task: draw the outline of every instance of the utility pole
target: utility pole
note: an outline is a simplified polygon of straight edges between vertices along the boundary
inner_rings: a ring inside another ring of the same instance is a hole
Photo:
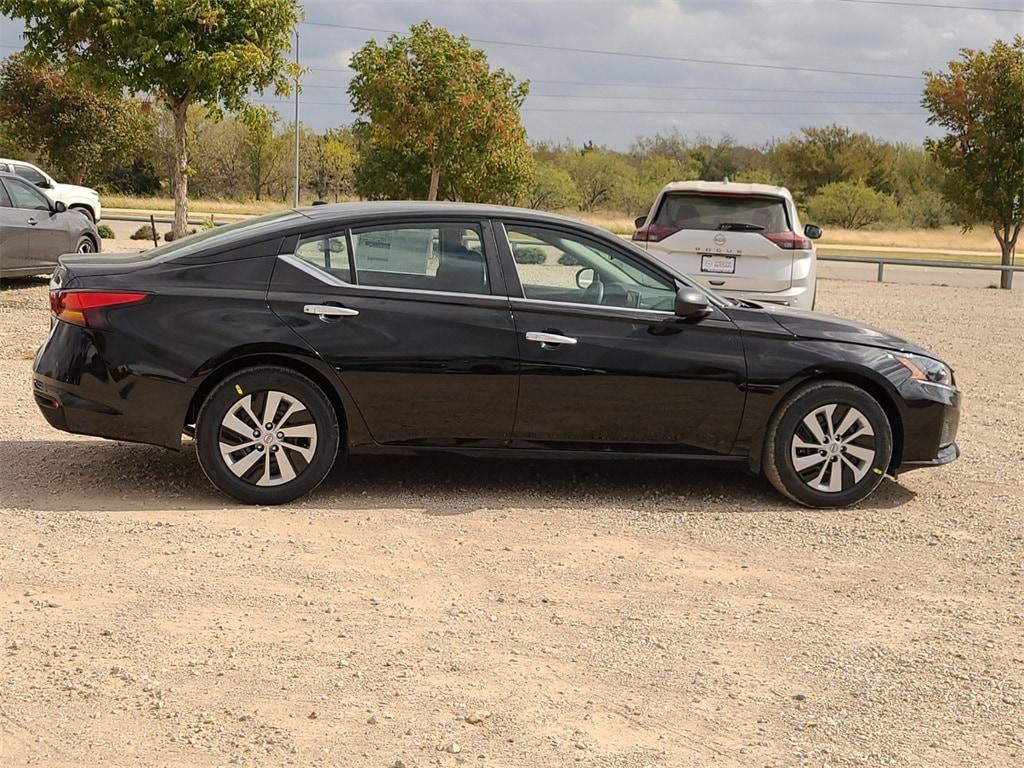
[[[295,38],[294,50],[296,71],[295,76],[295,98],[294,121],[294,206],[299,207],[300,187],[300,145],[299,122],[299,37],[297,29],[294,32]]]

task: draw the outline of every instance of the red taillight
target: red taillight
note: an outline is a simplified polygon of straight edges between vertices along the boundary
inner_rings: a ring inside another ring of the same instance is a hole
[[[52,291],[50,295],[51,312],[57,319],[85,327],[102,327],[102,311],[114,307],[137,303],[146,299],[148,294],[139,292],[122,292],[78,290]]]
[[[675,227],[661,226],[652,224],[637,229],[632,238],[634,241],[647,242],[657,242],[680,230]]]
[[[761,232],[762,236],[769,240],[782,249],[793,250],[804,250],[812,248],[811,240],[799,234],[788,231],[775,233]]]

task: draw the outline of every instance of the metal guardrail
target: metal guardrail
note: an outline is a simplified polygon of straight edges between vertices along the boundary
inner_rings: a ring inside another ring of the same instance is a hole
[[[1005,272],[1024,272],[1024,265],[1005,265],[993,263],[960,262],[895,258],[875,257],[831,256],[817,255],[818,261],[826,261],[863,264],[877,264],[877,282],[884,282],[884,270],[886,265],[953,269],[986,270]]]

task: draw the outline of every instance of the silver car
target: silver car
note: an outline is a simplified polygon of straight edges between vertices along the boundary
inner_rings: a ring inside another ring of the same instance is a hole
[[[31,184],[12,174],[0,172],[0,277],[29,276],[51,272],[56,266],[59,255],[71,252],[99,252],[101,241],[95,226],[89,218],[74,210],[69,211],[62,201],[52,202]]]

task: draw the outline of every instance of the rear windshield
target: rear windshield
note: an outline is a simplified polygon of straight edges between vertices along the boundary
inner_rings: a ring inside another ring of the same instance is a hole
[[[293,210],[284,210],[204,230],[148,251],[147,256],[155,260],[164,260],[189,256],[209,248],[230,248],[233,244],[268,231],[273,232],[277,230],[279,224],[289,219],[299,219],[303,216]]]
[[[718,195],[694,193],[675,193],[665,196],[655,218],[654,225],[660,230],[677,231],[683,229],[749,231],[776,233],[790,231],[790,226],[787,219],[785,202],[782,198],[767,196]]]

